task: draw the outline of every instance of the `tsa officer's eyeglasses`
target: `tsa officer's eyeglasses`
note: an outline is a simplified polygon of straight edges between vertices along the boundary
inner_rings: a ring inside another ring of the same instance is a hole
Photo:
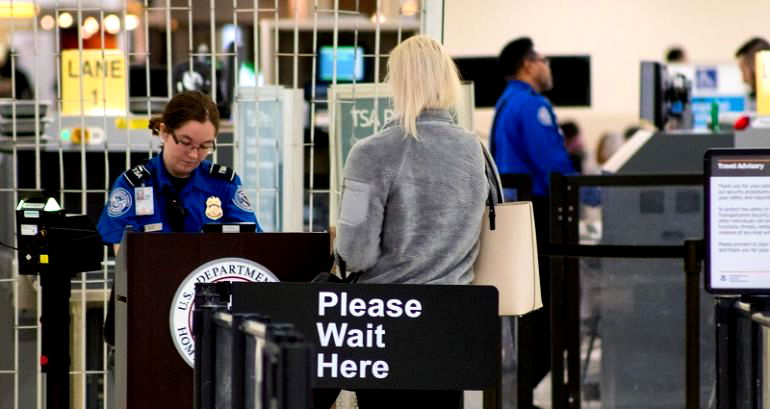
[[[174,140],[175,144],[180,145],[189,151],[196,151],[196,153],[202,153],[206,155],[210,154],[216,150],[216,145],[215,141],[205,142],[199,145],[194,145],[190,140],[186,139],[179,139],[172,131],[170,134]]]

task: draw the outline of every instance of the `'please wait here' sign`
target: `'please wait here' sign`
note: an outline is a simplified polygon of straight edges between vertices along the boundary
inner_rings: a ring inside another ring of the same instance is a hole
[[[126,115],[126,74],[125,57],[121,50],[64,50],[61,55],[62,115],[108,115],[113,116]]]

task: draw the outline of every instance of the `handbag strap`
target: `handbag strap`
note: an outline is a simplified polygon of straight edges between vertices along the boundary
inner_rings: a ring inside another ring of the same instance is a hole
[[[488,183],[489,188],[488,190],[487,205],[489,209],[490,230],[495,230],[495,208],[496,204],[504,202],[504,198],[502,189],[502,185],[498,171],[493,159],[487,149],[481,141],[479,140],[485,161],[485,173]]]
[[[339,270],[342,282],[347,283],[356,283],[361,276],[361,272],[352,272],[348,273],[346,263],[344,259],[335,251],[333,255],[337,262],[338,270]]]

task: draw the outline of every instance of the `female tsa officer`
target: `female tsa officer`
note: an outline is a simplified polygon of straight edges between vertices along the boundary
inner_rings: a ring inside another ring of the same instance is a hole
[[[215,222],[255,222],[258,233],[262,231],[239,178],[233,170],[203,159],[216,149],[215,140],[219,125],[219,116],[216,105],[208,96],[196,91],[187,91],[174,96],[167,105],[161,117],[153,117],[148,126],[163,142],[161,153],[148,161],[125,172],[114,183],[109,198],[102,213],[97,227],[105,243],[119,244],[127,227],[136,232],[199,232],[204,224]]]

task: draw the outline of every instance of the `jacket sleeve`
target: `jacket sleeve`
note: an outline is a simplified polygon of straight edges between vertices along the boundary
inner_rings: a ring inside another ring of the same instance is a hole
[[[227,185],[227,191],[223,202],[224,222],[244,222],[255,223],[257,232],[263,231],[256,217],[252,203],[245,190],[242,186],[240,177],[235,175],[234,180]]]
[[[386,198],[388,193],[380,178],[372,170],[371,159],[360,145],[351,150],[346,164],[343,185],[342,200],[338,222],[335,248],[338,256],[343,259],[349,272],[364,272],[371,269],[377,262],[381,253],[380,248]]]
[[[125,177],[122,174],[116,181],[113,186],[108,199],[104,207],[97,225],[97,229],[104,243],[117,244],[122,240],[123,234],[127,229],[136,229],[135,222],[135,206],[134,189],[125,181]]]

